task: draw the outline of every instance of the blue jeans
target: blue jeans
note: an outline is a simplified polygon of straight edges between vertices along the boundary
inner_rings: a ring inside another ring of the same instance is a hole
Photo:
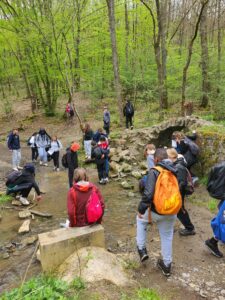
[[[152,216],[152,221],[156,223],[159,231],[161,243],[161,254],[165,265],[168,266],[172,261],[172,246],[174,227],[175,222],[176,218],[176,215],[159,215],[153,212],[151,212]],[[147,230],[148,220],[148,210],[146,210],[145,214],[144,214],[142,219],[137,216],[137,234],[136,239],[138,248],[141,249],[145,248]]]
[[[108,177],[109,171],[109,160],[107,156],[105,159],[105,164],[104,162],[105,166],[105,173],[106,177]]]
[[[12,150],[12,162],[13,168],[17,168],[20,164],[21,156],[21,150],[19,149],[17,150]]]
[[[39,157],[41,162],[42,162],[46,163],[47,161],[47,153],[45,149],[45,147],[39,147],[38,150]]]

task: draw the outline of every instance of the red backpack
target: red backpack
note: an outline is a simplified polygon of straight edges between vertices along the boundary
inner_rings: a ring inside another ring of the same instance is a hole
[[[87,202],[86,207],[86,215],[88,223],[91,224],[96,222],[102,217],[103,213],[103,211],[100,200],[95,187],[94,186],[91,194]]]

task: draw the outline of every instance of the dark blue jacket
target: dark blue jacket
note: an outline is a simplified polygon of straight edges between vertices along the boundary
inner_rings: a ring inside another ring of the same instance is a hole
[[[11,133],[8,137],[8,148],[11,150],[19,150],[20,148],[20,140],[19,135],[18,135]]]

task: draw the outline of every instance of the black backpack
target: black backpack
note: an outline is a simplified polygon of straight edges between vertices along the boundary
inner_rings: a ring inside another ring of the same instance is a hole
[[[61,162],[62,162],[62,165],[64,168],[68,168],[67,154],[66,152],[65,154],[63,154]]]
[[[15,170],[11,172],[6,178],[6,186],[8,187],[9,185],[13,185],[16,181],[22,174],[22,172],[20,171]]]
[[[102,155],[102,151],[100,147],[97,146],[93,151],[94,157],[95,159],[100,160]]]
[[[209,174],[207,186],[207,189],[211,197],[215,198],[219,200],[225,200],[225,162],[223,162],[215,165],[211,170]]]
[[[132,104],[131,103],[127,105],[126,108],[126,112],[127,114],[132,116],[134,113],[134,109]]]
[[[184,141],[186,145],[187,144],[188,145],[190,150],[193,155],[197,156],[199,153],[199,148],[197,144],[190,139],[186,137]]]

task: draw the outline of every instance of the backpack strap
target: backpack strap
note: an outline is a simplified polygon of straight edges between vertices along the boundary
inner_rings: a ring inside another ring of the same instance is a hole
[[[151,169],[154,169],[158,171],[160,174],[164,169],[160,166],[155,166]]]
[[[74,204],[74,224],[76,224],[76,200],[77,200],[75,188],[73,186],[71,189],[71,193],[73,198]]]

